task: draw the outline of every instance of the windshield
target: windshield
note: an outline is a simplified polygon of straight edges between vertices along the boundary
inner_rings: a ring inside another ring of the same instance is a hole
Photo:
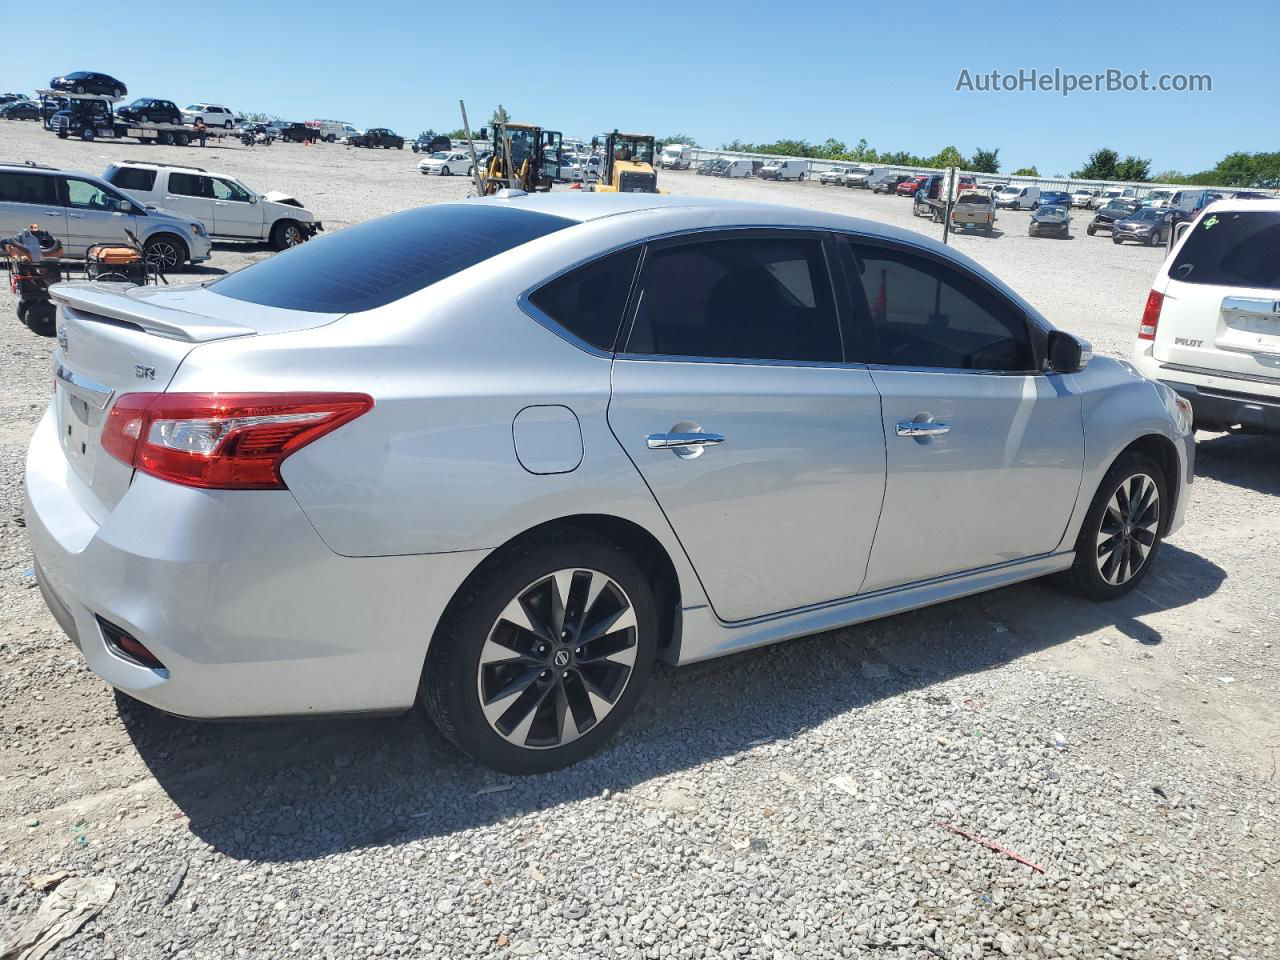
[[[358,312],[386,305],[508,250],[576,223],[572,220],[535,212],[475,202],[438,204],[416,208],[352,226],[251,265],[212,282],[207,288],[221,296],[257,304],[310,312]]]
[[[1156,221],[1166,214],[1162,211],[1157,209],[1147,208],[1142,208],[1133,214],[1132,219],[1143,221]]]
[[[651,164],[653,157],[653,140],[649,138],[622,135],[612,137],[612,147],[615,160],[628,161]]]
[[[431,155],[431,159],[443,160],[448,159],[448,154],[444,152],[436,152]]]
[[[1054,217],[1058,217],[1067,215],[1064,206],[1054,205],[1042,205],[1039,209],[1039,214]]]

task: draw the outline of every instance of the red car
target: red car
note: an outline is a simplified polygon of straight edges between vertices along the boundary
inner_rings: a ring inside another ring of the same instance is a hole
[[[928,179],[927,176],[922,175],[912,177],[899,184],[896,191],[898,196],[913,197],[915,194]]]

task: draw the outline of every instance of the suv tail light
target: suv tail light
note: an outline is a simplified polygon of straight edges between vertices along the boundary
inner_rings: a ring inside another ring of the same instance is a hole
[[[1158,324],[1163,303],[1164,295],[1156,290],[1152,290],[1147,299],[1141,319],[1138,338],[1145,340],[1155,340]]]
[[[283,461],[299,449],[370,410],[375,403],[369,395],[352,393],[248,393],[242,394],[150,393],[122,395],[112,408],[103,429],[101,443],[109,454],[140,471],[185,486],[219,489],[285,489],[279,470]]]

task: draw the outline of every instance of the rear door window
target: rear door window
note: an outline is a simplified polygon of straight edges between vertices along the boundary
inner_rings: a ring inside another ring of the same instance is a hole
[[[543,236],[574,225],[577,221],[541,213],[478,202],[463,202],[420,207],[356,225],[316,239],[214,281],[207,289],[234,299],[269,306],[313,312],[358,312],[383,306],[433,284],[471,266]]]
[[[791,236],[721,236],[650,249],[643,272],[642,288],[626,350],[628,354],[698,358],[779,361],[842,362],[843,354],[837,317],[821,239]]]
[[[176,195],[200,198],[212,198],[212,193],[209,178],[205,176],[175,172],[170,172],[169,177],[169,192]]]
[[[1241,211],[1237,212],[1212,212],[1195,225],[1181,247],[1170,269],[1171,278],[1187,283],[1280,289],[1280,213],[1272,211]]]

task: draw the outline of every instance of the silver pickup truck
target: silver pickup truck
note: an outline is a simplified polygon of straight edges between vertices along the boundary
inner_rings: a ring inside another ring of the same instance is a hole
[[[992,234],[996,215],[995,201],[991,192],[987,190],[968,188],[959,193],[952,207],[950,228],[956,232],[961,232],[969,228],[980,230],[988,236]]]

